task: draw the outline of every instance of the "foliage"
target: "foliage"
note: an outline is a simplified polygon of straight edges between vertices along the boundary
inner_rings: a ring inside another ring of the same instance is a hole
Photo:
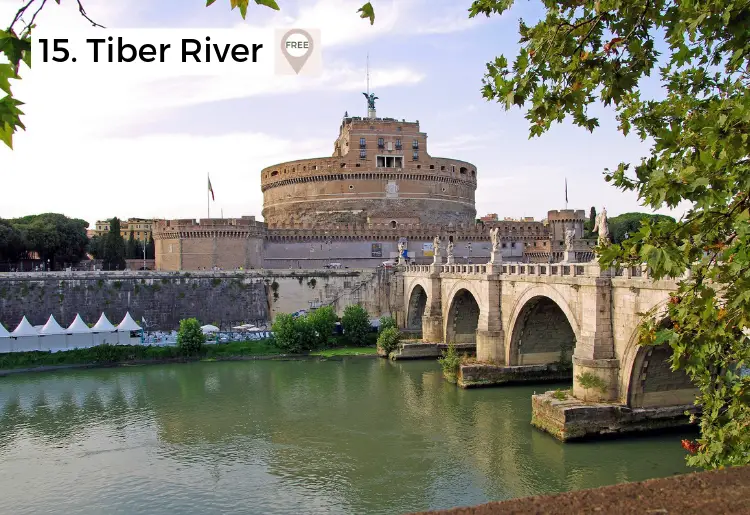
[[[750,130],[749,58],[750,33],[747,29],[750,6],[746,2],[727,0],[666,2],[661,0],[583,0],[575,2],[543,2],[544,14],[534,26],[520,22],[521,46],[512,66],[503,55],[488,64],[483,89],[485,98],[503,103],[507,110],[515,106],[525,108],[531,136],[538,136],[566,118],[591,131],[600,124],[588,107],[601,102],[616,111],[621,133],[635,133],[652,144],[649,155],[636,164],[622,163],[613,171],[605,170],[605,179],[624,191],[635,191],[642,203],[652,209],[673,208],[683,201],[691,208],[680,220],[649,220],[626,240],[598,250],[602,266],[648,264],[653,278],[681,278],[667,309],[672,328],[659,328],[654,317],[643,324],[641,344],[669,343],[673,351],[672,368],[685,370],[699,389],[701,435],[695,455],[688,457],[688,464],[709,468],[750,463],[750,377],[734,373],[735,367],[750,364],[750,348],[741,331],[750,325],[750,162],[747,153]],[[503,14],[513,5],[513,0],[474,0],[469,16]],[[646,95],[639,87],[647,79],[660,87],[651,89],[659,96]]]
[[[334,341],[332,337],[336,327],[337,317],[333,308],[329,306],[325,306],[317,309],[305,316],[308,320],[315,332],[315,348],[331,347]]]
[[[89,239],[86,251],[95,259],[103,259],[104,251],[104,243],[105,239],[98,235],[95,235]]]
[[[341,321],[346,339],[354,346],[361,346],[365,344],[366,340],[366,335],[371,331],[371,325],[367,311],[360,304],[355,304],[346,307],[343,315]]]
[[[76,263],[82,259],[85,254],[88,243],[86,232],[88,222],[78,219],[71,219],[61,214],[51,213],[45,213],[6,220],[0,220],[0,257],[7,260],[14,260],[26,257],[29,253],[36,252],[45,263],[49,260],[50,267],[54,269],[57,264]]]
[[[120,220],[116,217],[109,221],[110,229],[104,238],[103,255],[104,265],[107,270],[125,270],[125,261],[126,249],[124,240],[120,232]]]
[[[388,327],[379,334],[377,341],[377,347],[383,350],[387,356],[398,348],[401,339],[401,335],[397,328],[393,327]]]
[[[566,390],[563,390],[557,389],[553,392],[552,396],[556,399],[562,401],[566,400],[570,392]]]
[[[181,320],[177,336],[177,345],[181,352],[186,355],[196,355],[202,352],[206,338],[201,329],[199,321],[195,318]]]
[[[146,259],[150,260],[155,259],[155,244],[152,233],[150,233],[148,242],[146,245]]]
[[[391,316],[384,316],[380,318],[380,324],[378,330],[382,333],[385,329],[392,328],[397,328],[397,324],[395,319]]]
[[[647,225],[651,222],[658,222],[662,220],[673,223],[675,222],[674,218],[662,215],[655,215],[644,213],[624,213],[608,220],[611,243],[621,243],[632,235],[638,232],[643,224]]]
[[[296,354],[306,352],[316,347],[316,336],[315,329],[306,316],[296,318],[289,314],[278,314],[272,325],[272,330],[274,337],[274,342],[279,349],[286,353]]]
[[[31,65],[31,32],[35,25],[36,18],[46,4],[47,0],[29,0],[20,7],[7,29],[0,31],[0,55],[4,56],[8,62],[0,62],[0,140],[12,149],[12,138],[18,129],[26,129],[20,118],[24,114],[19,107],[24,104],[12,95],[10,80],[20,80],[20,63],[24,62],[30,69]],[[367,2],[357,10],[361,18],[368,19],[374,24],[375,14],[371,2]],[[231,10],[238,9],[243,19],[245,19],[250,0],[230,0]],[[81,0],[77,0],[77,7],[82,17],[94,27],[105,28],[89,17],[82,4]],[[256,4],[279,10],[276,0],[254,0]],[[206,0],[206,6],[211,6],[217,0]],[[55,0],[58,5],[62,0]],[[25,21],[25,15],[29,21]]]
[[[442,369],[444,377],[451,382],[456,383],[462,359],[456,350],[454,343],[450,342],[447,350],[442,357],[438,358],[438,361]]]
[[[597,217],[596,207],[592,206],[589,213],[589,217],[584,223],[584,237],[589,238],[596,237],[594,233],[593,234],[593,229],[596,224],[596,215]]]
[[[596,375],[590,372],[585,372],[576,376],[576,379],[582,388],[587,389],[591,389],[600,391],[602,393],[606,393],[608,387],[607,383],[603,379]]]
[[[125,259],[143,259],[143,244],[139,240],[135,239],[134,231],[130,229],[128,240],[126,244]]]

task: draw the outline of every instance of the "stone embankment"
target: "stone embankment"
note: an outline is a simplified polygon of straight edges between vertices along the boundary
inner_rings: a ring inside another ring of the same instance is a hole
[[[340,314],[348,304],[361,303],[373,317],[390,313],[392,272],[382,269],[346,270],[267,270],[176,272],[131,271],[127,272],[78,272],[0,273],[0,322],[12,331],[25,315],[33,325],[44,324],[51,314],[63,325],[69,324],[78,312],[87,323],[95,322],[103,311],[110,320],[120,320],[128,310],[139,323],[145,316],[148,330],[174,330],[183,318],[196,317],[203,323],[210,323],[223,328],[242,323],[268,324],[277,313],[289,313],[331,304]]]

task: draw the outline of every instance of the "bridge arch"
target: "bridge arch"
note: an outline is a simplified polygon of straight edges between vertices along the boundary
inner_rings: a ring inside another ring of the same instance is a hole
[[[623,365],[620,380],[620,392],[626,393],[621,401],[631,408],[639,408],[687,405],[692,405],[698,393],[697,389],[688,376],[683,370],[673,371],[671,367],[671,359],[673,352],[668,344],[657,346],[643,346],[639,344],[639,330],[637,326],[633,332],[623,355]],[[672,323],[663,307],[666,303],[662,303],[661,309],[657,310],[656,318],[661,320],[659,328],[670,328]]]
[[[552,363],[571,359],[577,342],[581,336],[578,322],[566,300],[552,287],[535,285],[524,291],[518,298],[512,308],[506,335],[506,364],[511,365],[523,365]]]
[[[429,299],[426,288],[420,283],[416,282],[411,289],[408,299],[405,325],[407,330],[422,331],[422,318],[425,314],[425,311],[429,301]]]
[[[448,301],[445,305],[447,306],[444,317],[444,342],[449,343],[475,343],[481,313],[480,302],[481,297],[473,286],[468,281],[458,281],[451,289],[447,297]]]

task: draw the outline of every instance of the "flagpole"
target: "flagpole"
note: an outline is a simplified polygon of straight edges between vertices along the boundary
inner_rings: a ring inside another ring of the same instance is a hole
[[[207,218],[210,219],[210,199],[208,187],[207,189]],[[207,172],[207,177],[209,184],[210,182],[210,176]]]

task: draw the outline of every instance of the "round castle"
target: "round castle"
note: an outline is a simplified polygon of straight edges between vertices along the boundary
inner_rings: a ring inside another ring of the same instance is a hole
[[[404,224],[426,224],[455,225],[473,223],[476,217],[475,192],[477,185],[477,169],[470,163],[453,159],[432,157],[427,150],[427,135],[420,131],[418,122],[375,117],[374,99],[368,98],[370,106],[368,118],[344,116],[332,157],[313,158],[286,162],[264,168],[261,172],[261,187],[264,197],[263,218],[270,226],[292,223],[317,224],[345,223],[368,224],[389,224],[394,227]]]

